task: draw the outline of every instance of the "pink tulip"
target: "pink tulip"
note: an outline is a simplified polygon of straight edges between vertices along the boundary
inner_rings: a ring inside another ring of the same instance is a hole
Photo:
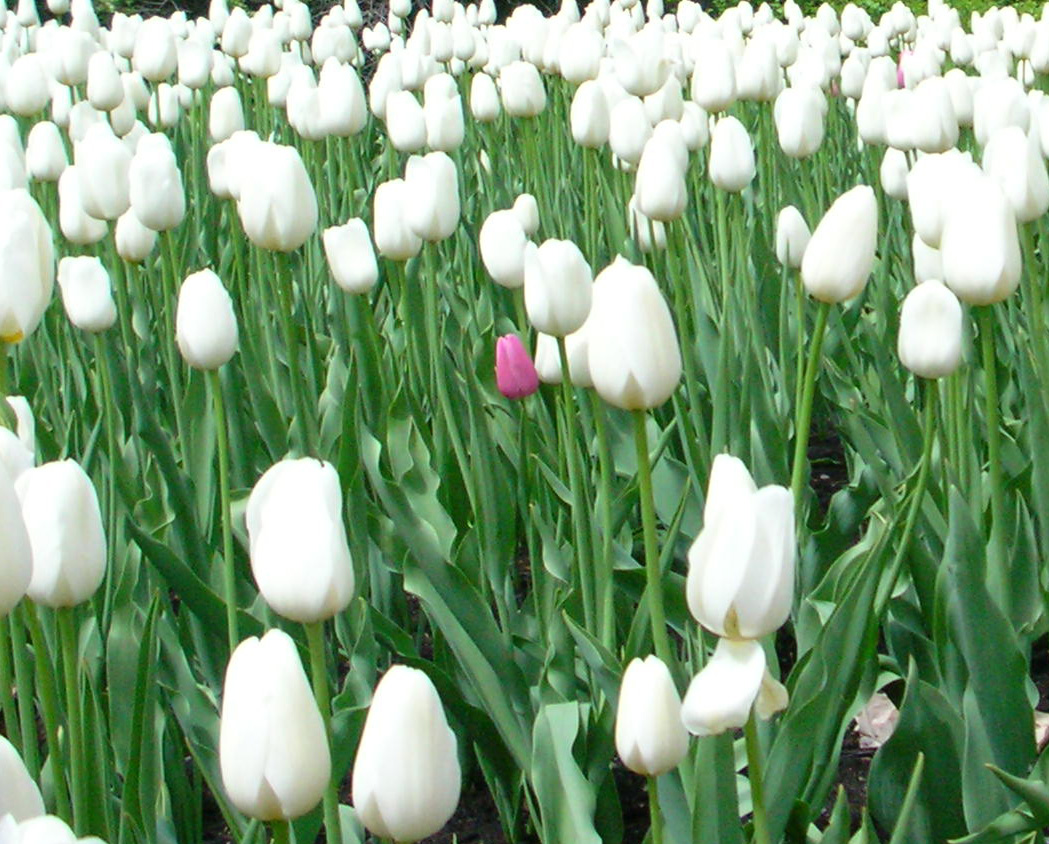
[[[536,392],[539,384],[538,374],[531,358],[518,336],[513,333],[498,338],[496,348],[496,380],[499,391],[508,398],[514,399],[523,398]]]
[[[912,54],[912,51],[908,50],[902,50],[899,55],[897,69],[897,86],[901,89],[905,87],[904,59]]]

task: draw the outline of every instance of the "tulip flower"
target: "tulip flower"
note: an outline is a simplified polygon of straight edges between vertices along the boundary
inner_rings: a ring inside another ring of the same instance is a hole
[[[507,398],[519,399],[535,393],[538,389],[539,379],[536,368],[518,336],[513,333],[498,338],[496,346],[496,381],[499,392]]]
[[[24,763],[13,745],[4,737],[0,735],[0,780],[5,784],[0,794],[0,817],[10,815],[14,821],[21,823],[32,818],[44,816],[45,810],[39,788],[31,778]],[[0,515],[4,506],[0,501]],[[4,480],[0,477],[0,490]],[[7,614],[0,610],[0,616]],[[0,491],[0,499],[5,494]]]
[[[901,309],[897,349],[902,364],[918,376],[929,379],[944,377],[953,373],[962,361],[963,312],[957,297],[937,279],[930,279],[913,288],[904,300]]]
[[[19,342],[36,328],[51,298],[55,276],[54,250],[51,231],[45,218],[38,205],[24,189],[0,192],[0,218],[6,221],[0,229],[0,344]]]
[[[612,54],[614,71],[619,84],[631,95],[641,97],[648,96],[661,88],[670,73],[670,61],[664,50],[664,34],[661,26],[657,21],[646,26],[629,37],[616,39],[612,44]]]
[[[529,320],[538,331],[558,337],[563,337],[579,329],[585,321],[590,311],[591,303],[592,273],[589,265],[576,245],[570,241],[549,239],[538,247],[530,243],[525,246],[524,267],[524,299]]]
[[[87,92],[88,100],[92,106],[100,111],[113,111],[124,99],[124,92],[116,65],[112,55],[105,51],[98,51],[92,55],[89,61],[87,71]]]
[[[245,232],[251,241],[260,248],[290,253],[302,246],[316,228],[318,216],[317,202],[313,186],[298,151],[293,147],[264,142],[249,146],[250,167],[254,172],[252,178],[242,180],[237,208]]]
[[[59,261],[57,278],[67,316],[76,327],[90,333],[98,333],[106,330],[114,324],[117,314],[109,275],[99,258],[84,256],[66,256]]]
[[[391,144],[400,152],[413,153],[421,149],[426,144],[426,124],[423,109],[411,91],[401,90],[390,93],[386,100],[385,111],[386,130]]]
[[[408,225],[417,237],[428,242],[435,242],[448,238],[453,234],[459,222],[460,210],[458,176],[456,165],[446,153],[437,151],[424,156],[412,156],[407,163],[405,174],[405,191],[409,200],[405,208]]]
[[[820,102],[822,94],[808,88],[786,88],[776,99],[774,109],[774,118],[780,147],[788,157],[800,159],[810,156],[818,150],[823,140],[824,135],[823,114]]]
[[[323,234],[323,243],[326,257],[333,276],[339,287],[349,293],[358,294],[368,293],[374,286],[378,279],[378,268],[370,236],[366,224],[359,218],[353,218],[342,226],[327,228]]]
[[[837,198],[816,227],[806,248],[801,268],[802,278],[807,291],[817,300],[827,303],[843,302],[859,294],[865,286],[873,267],[877,238],[878,212],[874,192],[869,186],[859,185]],[[843,253],[841,244],[848,244],[848,251]]]
[[[993,134],[984,149],[982,165],[985,172],[997,181],[1013,210],[1016,218],[1021,223],[1028,223],[1044,215],[1049,208],[1049,177],[1037,137],[1033,132],[1029,135],[1017,126],[1009,126],[1000,129]]]
[[[26,147],[26,170],[30,178],[38,181],[57,182],[68,163],[67,157],[60,130],[52,121],[40,121],[33,126],[28,135]]]
[[[610,127],[610,113],[607,99],[599,82],[595,80],[587,80],[577,89],[572,101],[570,111],[570,125],[574,141],[582,147],[596,149],[608,142]]]
[[[209,135],[214,142],[221,142],[230,137],[233,133],[244,129],[244,115],[240,95],[236,88],[231,86],[218,89],[212,97],[209,108]]]
[[[122,141],[115,136],[107,124],[99,123],[89,128],[84,138],[75,148],[75,161],[80,190],[80,196],[85,212],[90,216],[100,220],[115,220],[127,210],[130,204],[129,193],[129,169],[133,154]]]
[[[117,251],[121,258],[130,263],[140,263],[146,259],[152,251],[156,243],[157,233],[153,230],[144,226],[135,215],[133,210],[129,208],[117,221],[114,237]]]
[[[793,206],[785,206],[779,213],[776,226],[775,247],[777,259],[781,265],[795,269],[800,269],[803,257],[811,237],[809,229],[799,210]]]
[[[233,804],[245,815],[267,821],[292,819],[307,813],[321,800],[330,777],[331,758],[322,718],[315,702],[293,640],[281,630],[270,630],[261,639],[254,637],[243,640],[230,657],[225,674],[219,732],[219,761],[223,784]]]
[[[343,521],[341,488],[334,468],[329,464],[310,458],[284,460],[271,467],[257,482],[249,498],[246,520],[249,537],[252,571],[262,595],[274,610],[289,619],[308,624],[329,618],[346,608],[354,593],[354,574]]]
[[[456,93],[453,97],[442,94],[427,95],[424,101],[423,111],[426,128],[426,143],[431,149],[446,152],[452,152],[462,144],[465,130],[460,96]],[[429,82],[438,77],[431,77],[427,84],[430,91]]]
[[[942,256],[940,250],[929,246],[916,233],[912,240],[912,251],[914,267],[914,278],[916,282],[920,283],[930,279],[942,280],[943,274]]]
[[[364,91],[359,77],[353,67],[341,63],[333,56],[325,62],[321,72],[317,91],[323,126],[326,135],[338,137],[349,137],[358,133],[363,129],[366,122],[367,112]],[[303,5],[295,8],[308,8]]]
[[[909,170],[906,155],[901,149],[889,148],[885,152],[879,171],[880,181],[882,188],[888,196],[903,201],[908,199],[907,177]]]
[[[620,159],[635,166],[640,160],[644,147],[652,133],[652,128],[645,113],[642,101],[635,97],[626,97],[613,106],[610,113],[608,143],[613,153]]]
[[[426,838],[441,829],[455,811],[460,796],[461,776],[455,735],[449,727],[436,689],[423,671],[396,664],[388,670],[376,687],[360,739],[352,776],[352,797],[358,818],[374,835],[406,844]]]
[[[4,95],[8,108],[12,113],[22,117],[31,117],[42,111],[51,99],[48,87],[48,79],[41,56],[36,53],[28,53],[15,59],[8,70],[4,87]]]
[[[417,255],[421,248],[422,240],[407,224],[407,207],[410,201],[407,185],[403,179],[394,179],[381,184],[375,189],[373,219],[373,233],[375,245],[380,255],[394,261],[405,261]]]
[[[685,756],[688,748],[688,735],[682,723],[681,700],[667,666],[657,656],[651,655],[643,659],[632,659],[623,675],[615,720],[615,739],[616,749],[625,766],[636,773],[651,777],[659,776],[675,768]]]
[[[157,16],[146,19],[139,27],[136,37],[132,64],[149,82],[158,83],[168,80],[176,71],[178,58],[176,42],[169,21],[163,17]]]
[[[78,844],[78,840],[72,829],[61,819],[55,816],[42,814],[27,819],[19,823],[12,817],[0,816],[0,839],[11,844]]]
[[[484,73],[477,73],[472,79],[470,93],[470,105],[471,113],[475,120],[481,123],[490,123],[497,119],[501,111],[499,96],[495,82],[492,77]]]
[[[691,99],[707,112],[714,113],[726,110],[736,100],[736,85],[734,61],[727,45],[721,39],[707,38],[702,41],[702,47],[696,51],[696,61],[691,80]]]
[[[0,621],[10,613],[26,593],[32,577],[32,554],[30,541],[22,515],[21,508],[14,486],[14,476],[6,466],[3,443],[0,441],[0,533],[5,540],[0,550]],[[5,789],[0,794],[0,813],[5,812],[4,799],[8,777],[4,774]],[[0,429],[0,437],[15,437],[8,429]],[[0,751],[0,771],[4,764],[3,753]]]
[[[546,91],[538,70],[533,64],[523,61],[515,61],[501,69],[499,82],[502,105],[507,114],[512,117],[534,118],[546,108]]]
[[[238,329],[231,298],[217,275],[208,268],[187,276],[180,289],[176,314],[176,341],[182,355],[190,366],[203,370],[215,370],[228,362],[235,352],[238,344]]]
[[[540,221],[538,205],[534,195],[527,193],[523,193],[518,196],[513,203],[512,210],[517,217],[527,237],[534,237],[538,231]]]
[[[185,194],[180,170],[170,143],[164,135],[156,133],[143,138],[138,144],[129,168],[129,187],[130,205],[139,221],[148,228],[158,232],[168,231],[178,226],[185,216]],[[260,168],[259,172],[269,174],[271,170]]]
[[[628,226],[630,235],[637,243],[640,250],[645,253],[666,248],[666,228],[663,222],[651,219],[640,211],[637,206],[637,199],[635,194],[628,203]]]
[[[528,241],[519,219],[512,209],[493,211],[486,219],[480,230],[478,238],[479,251],[486,270],[495,282],[501,286],[513,289],[520,288],[524,283],[524,259],[526,246]]]
[[[6,402],[15,422],[12,430],[0,424],[0,471],[6,471],[12,481],[16,481],[23,473],[35,465],[35,421],[27,400],[20,396],[6,396]]]
[[[33,564],[32,578],[27,591],[30,597],[39,604],[53,608],[73,607],[91,598],[103,580],[106,564],[106,542],[99,505],[94,486],[82,468],[73,460],[48,463],[24,472],[15,484],[22,509],[22,515],[32,548]]]
[[[711,135],[710,154],[708,166],[710,178],[717,188],[734,193],[738,193],[748,186],[754,177],[756,170],[754,155],[750,138],[745,128],[736,117],[729,116],[719,119]]]
[[[638,167],[634,197],[637,209],[650,219],[666,222],[680,218],[684,211],[688,193],[685,182],[685,168],[675,155],[670,143],[665,137],[659,134],[653,134],[644,147]],[[681,152],[686,154],[683,144],[680,140]]]

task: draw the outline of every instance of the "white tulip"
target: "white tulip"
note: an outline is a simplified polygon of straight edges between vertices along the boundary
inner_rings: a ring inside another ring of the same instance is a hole
[[[615,721],[615,741],[617,752],[626,767],[638,774],[652,777],[661,775],[675,768],[685,756],[688,748],[688,735],[682,723],[681,700],[667,666],[657,656],[649,656],[643,660],[634,658],[627,667],[622,679]]]

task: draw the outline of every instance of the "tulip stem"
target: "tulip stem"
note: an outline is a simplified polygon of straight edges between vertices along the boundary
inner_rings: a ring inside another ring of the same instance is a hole
[[[744,728],[748,773],[751,789],[753,833],[750,844],[770,844],[770,838],[764,800],[764,788],[760,741],[758,735],[755,715],[752,709]]]
[[[663,844],[663,819],[659,803],[658,777],[654,776],[648,776],[647,783],[651,824],[651,844]]]
[[[657,656],[674,672],[669,638],[666,629],[662,587],[662,576],[656,531],[656,520],[646,424],[647,414],[645,410],[637,409],[632,412],[634,422],[635,444],[638,468],[637,475],[643,527],[647,586],[646,590],[655,651]]]
[[[8,364],[7,360],[8,354],[6,343],[0,340],[0,426],[5,427],[13,431],[17,431],[17,420],[13,410],[7,402],[8,388]]]
[[[326,657],[326,647],[323,621],[304,624],[309,647],[312,684],[317,705],[320,711],[330,752],[334,756],[332,739],[330,693]],[[323,800],[323,808],[326,837],[328,842],[342,842],[341,833],[339,824],[337,784],[333,775],[326,787]]]
[[[279,252],[274,255],[277,271],[276,285],[278,297],[278,308],[286,346],[286,354],[294,403],[297,405],[298,425],[298,445],[303,457],[311,455],[314,444],[312,440],[312,418],[309,411],[305,393],[305,383],[301,375],[299,352],[299,340],[293,319],[294,301],[294,283],[290,257],[287,253]]]
[[[165,289],[164,301],[161,308],[163,314],[164,328],[167,338],[164,347],[171,389],[170,398],[174,412],[178,437],[178,446],[184,461],[187,444],[184,437],[186,429],[182,404],[183,400],[181,358],[177,346],[174,319],[179,293],[179,284],[176,266],[174,236],[174,232],[161,232],[159,236],[163,264],[161,273]]]
[[[95,347],[95,363],[100,379],[108,459],[106,497],[107,517],[107,559],[112,564],[116,556],[117,512],[117,486],[116,482],[118,453],[113,390],[106,347],[101,333],[94,335]],[[108,629],[108,623],[111,617],[112,592],[115,585],[115,578],[107,578],[106,582],[103,615],[103,629]]]
[[[12,643],[6,620],[0,619],[0,697],[4,721],[5,733],[18,752],[23,755],[21,722],[15,703],[15,698],[11,693],[11,689],[15,688],[12,667]],[[20,702],[24,692],[19,688],[18,698]]]
[[[1000,414],[994,339],[994,313],[990,305],[976,308],[982,349],[985,383],[985,421],[987,428],[988,462],[988,475],[990,484],[991,512],[992,521],[988,551],[988,566],[987,579],[990,593],[1002,609],[1007,609],[1008,596],[1005,547],[1003,534],[1004,524],[1004,497],[1001,452]]]
[[[224,396],[218,370],[212,370],[207,373],[212,394],[215,417],[218,456],[223,555],[223,579],[226,607],[227,629],[230,655],[235,650],[239,642],[239,635],[237,615],[235,570],[233,549],[228,433]]]
[[[284,820],[275,820],[270,822],[271,830],[271,840],[272,844],[290,844],[290,825],[288,821]]]
[[[795,446],[792,469],[791,490],[795,505],[795,511],[800,524],[803,504],[802,489],[805,480],[805,472],[815,390],[820,364],[821,351],[830,307],[830,303],[820,302],[809,350],[800,404],[796,407]]]
[[[70,786],[73,808],[72,827],[78,836],[86,834],[84,824],[87,812],[82,730],[78,673],[78,649],[73,608],[59,608],[56,612],[57,626],[61,643],[62,663],[66,701],[66,715],[68,731],[67,756],[70,761]]]
[[[34,779],[38,778],[40,771],[39,749],[37,743],[37,732],[34,708],[34,685],[39,686],[39,680],[35,685],[26,648],[26,630],[18,612],[14,611],[9,615],[10,639],[14,665],[14,677],[18,692],[19,719],[21,730],[21,746],[20,751],[27,767]],[[5,695],[5,700],[11,695]],[[4,626],[0,620],[0,627]]]
[[[612,550],[613,519],[612,514],[612,481],[613,463],[607,429],[606,409],[595,390],[590,391],[595,431],[597,440],[600,478],[601,549],[600,554],[601,571],[599,624],[600,628],[600,640],[605,647],[614,652],[615,639],[614,592],[614,562]]]

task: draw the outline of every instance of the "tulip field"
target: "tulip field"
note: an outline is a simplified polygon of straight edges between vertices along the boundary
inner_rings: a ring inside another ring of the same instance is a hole
[[[1049,819],[1049,199],[1049,20],[1008,6],[963,15],[941,0],[872,14],[859,6],[735,5],[714,17],[692,0],[564,0],[555,14],[524,4],[499,21],[493,3],[395,1],[374,20],[349,0],[315,18],[300,0],[246,9],[213,0],[207,17],[98,15],[88,0],[0,3],[0,844],[286,844],[442,841],[530,844],[818,844],[1044,842]]]

